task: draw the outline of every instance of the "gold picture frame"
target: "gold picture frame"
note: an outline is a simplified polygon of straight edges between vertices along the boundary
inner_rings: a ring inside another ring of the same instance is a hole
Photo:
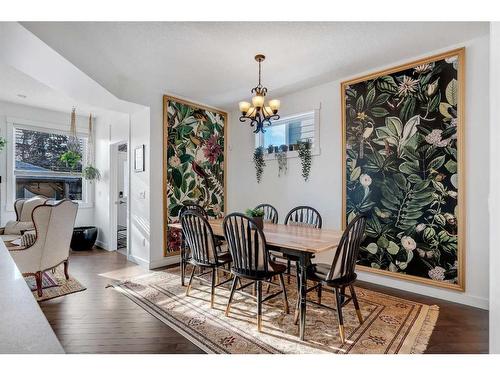
[[[219,109],[207,106],[194,102],[168,95],[163,95],[163,151],[162,155],[163,171],[162,175],[163,181],[163,249],[164,257],[167,257],[179,255],[179,251],[171,252],[167,252],[168,242],[167,244],[168,225],[168,201],[167,197],[168,187],[168,162],[167,158],[168,146],[168,128],[169,124],[168,109],[168,103],[171,101],[195,108],[219,114],[224,120],[224,125],[223,138],[224,136],[223,165],[224,174],[223,181],[224,185],[223,190],[223,214],[225,215],[227,208],[226,209],[227,187],[227,147],[228,125],[228,117],[227,113]]]
[[[344,81],[340,85],[341,109],[342,139],[342,215],[341,219],[342,229],[345,229],[347,222],[347,186],[346,165],[347,159],[346,154],[347,136],[346,111],[346,88],[351,85],[395,73],[455,56],[458,58],[457,75],[458,86],[457,127],[457,158],[458,194],[457,202],[458,206],[457,223],[457,283],[455,284],[423,277],[401,273],[392,272],[388,270],[383,270],[361,265],[357,266],[359,270],[409,281],[465,292],[466,280],[465,270],[466,244],[466,190],[465,177],[466,173],[465,154],[465,62],[465,48],[459,48],[414,61]]]

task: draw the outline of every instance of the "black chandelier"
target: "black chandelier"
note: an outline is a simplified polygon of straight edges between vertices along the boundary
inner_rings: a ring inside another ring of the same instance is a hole
[[[280,107],[280,101],[275,99],[265,103],[265,97],[268,89],[261,84],[261,62],[265,60],[265,55],[259,54],[254,57],[259,65],[258,85],[251,90],[251,93],[255,95],[252,98],[251,103],[243,101],[239,103],[239,109],[242,114],[240,118],[240,122],[246,122],[246,120],[250,120],[250,126],[255,127],[254,133],[258,133],[260,131],[264,133],[264,125],[271,125],[271,120],[277,120],[281,117],[277,114]]]

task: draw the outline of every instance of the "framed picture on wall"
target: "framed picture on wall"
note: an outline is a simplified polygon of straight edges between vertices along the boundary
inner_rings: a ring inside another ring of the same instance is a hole
[[[365,235],[358,258],[358,266],[362,270],[452,289],[465,290],[465,195],[464,130],[464,47],[341,83],[343,156],[343,227],[359,213],[369,215]]]
[[[196,204],[202,207],[210,218],[222,217],[225,211],[226,181],[226,146],[227,114],[217,109],[190,102],[174,97],[164,96],[163,131],[163,179],[164,223],[164,256],[172,256],[178,254],[180,250],[181,238],[179,230],[168,229],[168,223],[174,223],[178,221],[181,208],[187,204]]]
[[[137,146],[134,150],[134,171],[137,172],[144,172],[145,170],[144,158],[145,152],[145,145]]]

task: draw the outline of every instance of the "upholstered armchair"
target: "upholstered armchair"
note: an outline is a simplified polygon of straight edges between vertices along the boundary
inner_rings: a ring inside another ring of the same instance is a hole
[[[23,276],[35,275],[38,296],[42,296],[42,273],[64,263],[64,270],[66,279],[69,279],[68,270],[68,264],[70,244],[77,212],[78,204],[66,199],[55,204],[49,203],[35,207],[32,213],[33,221],[36,232],[36,238],[34,243],[30,246],[23,250],[11,251],[12,256]]]
[[[0,229],[0,239],[4,241],[13,241],[20,237],[24,231],[33,230],[34,226],[32,220],[32,212],[35,207],[45,204],[50,199],[44,196],[39,195],[26,199],[24,198],[15,200],[14,207],[16,214],[16,220],[7,222],[6,226]]]

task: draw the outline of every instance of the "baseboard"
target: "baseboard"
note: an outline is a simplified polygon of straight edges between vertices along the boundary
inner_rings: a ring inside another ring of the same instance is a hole
[[[457,291],[441,289],[442,288],[431,287],[411,282],[398,280],[392,278],[361,271],[357,271],[358,279],[364,281],[380,285],[427,296],[444,300],[446,301],[458,303],[486,310],[489,310],[489,300],[486,298],[470,295],[466,293]]]
[[[127,254],[127,260],[128,260],[144,268],[149,269],[149,262],[146,260],[142,258],[134,256],[129,254],[128,256]]]
[[[176,256],[171,256],[149,262],[149,269],[153,269],[163,267],[170,265],[177,264],[180,262],[180,256],[178,255],[174,255]]]
[[[97,240],[95,244],[98,247],[105,250],[110,251],[110,250],[107,243]]]

